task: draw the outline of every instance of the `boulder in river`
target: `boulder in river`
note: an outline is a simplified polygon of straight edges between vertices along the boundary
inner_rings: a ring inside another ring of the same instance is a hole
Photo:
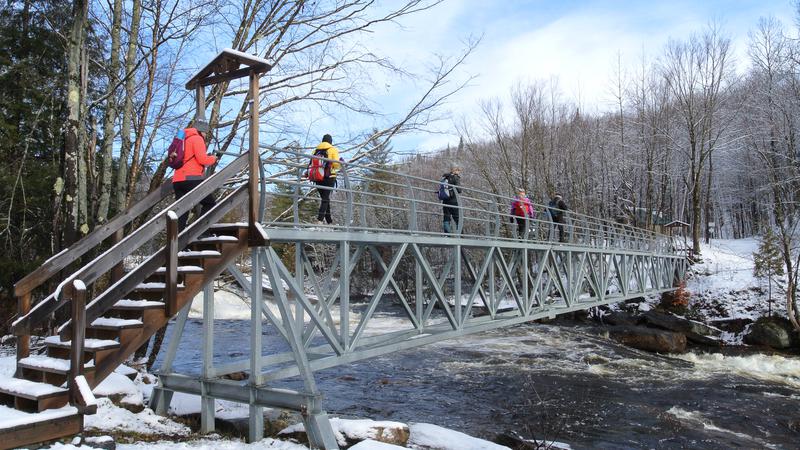
[[[611,325],[622,325],[633,326],[637,324],[639,320],[637,316],[625,312],[617,311],[613,311],[601,317],[602,322]]]
[[[655,327],[684,334],[688,340],[698,344],[707,345],[719,345],[719,339],[714,339],[720,336],[721,330],[704,324],[700,322],[671,314],[654,311],[647,311],[641,315],[642,320],[647,324]]]
[[[761,318],[753,324],[749,332],[744,338],[744,342],[751,345],[763,345],[778,349],[783,349],[790,348],[793,344],[793,330],[791,325],[788,320],[776,317],[770,318]]]
[[[625,345],[642,350],[659,353],[682,353],[686,351],[686,337],[684,334],[638,326],[617,326],[610,329],[609,334],[612,338]]]

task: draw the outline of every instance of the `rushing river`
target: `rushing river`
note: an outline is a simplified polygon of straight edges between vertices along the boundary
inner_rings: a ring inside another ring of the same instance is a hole
[[[432,423],[490,440],[499,432],[514,430],[524,437],[566,442],[574,448],[707,448],[711,449],[756,448],[794,449],[800,447],[800,358],[764,355],[728,356],[692,353],[673,358],[639,352],[604,338],[589,326],[528,324],[426,346],[319,372],[316,378],[325,397],[324,407],[333,416]],[[249,321],[216,320],[216,361],[246,358],[249,341]],[[200,349],[184,343],[175,365],[176,372],[199,373]],[[182,342],[201,342],[201,321],[189,320]],[[286,346],[275,343],[276,350]]]

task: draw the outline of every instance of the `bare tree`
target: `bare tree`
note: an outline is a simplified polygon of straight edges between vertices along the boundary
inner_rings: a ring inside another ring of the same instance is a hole
[[[662,70],[680,114],[687,140],[684,152],[689,164],[689,171],[685,182],[691,194],[692,248],[696,254],[700,253],[701,210],[703,173],[725,129],[725,124],[720,122],[720,114],[725,105],[732,82],[732,65],[730,61],[730,40],[722,36],[720,30],[712,24],[702,35],[693,35],[685,42],[671,41],[668,45],[662,64]]]

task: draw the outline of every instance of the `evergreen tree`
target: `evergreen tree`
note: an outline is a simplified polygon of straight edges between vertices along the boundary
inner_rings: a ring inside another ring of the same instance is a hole
[[[754,264],[754,276],[761,278],[767,277],[768,283],[768,314],[771,318],[771,309],[772,303],[771,292],[772,276],[783,276],[783,261],[778,244],[777,237],[768,226],[760,241],[758,251],[753,254]]]
[[[62,139],[61,128],[66,118],[63,100],[66,94],[64,73],[66,60],[61,36],[55,26],[66,23],[70,4],[62,1],[28,1],[23,3],[5,2],[0,10],[0,109],[0,176],[0,279],[0,286],[5,289],[39,264],[42,257],[52,254],[51,240],[53,213],[51,206],[54,183],[59,174]],[[0,301],[4,304],[13,304],[4,300],[8,292],[0,292]]]

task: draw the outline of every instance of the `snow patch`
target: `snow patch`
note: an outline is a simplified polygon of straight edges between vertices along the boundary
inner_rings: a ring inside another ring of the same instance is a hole
[[[431,424],[421,423],[409,423],[410,435],[407,445],[408,448],[423,449],[472,450],[511,450],[507,447],[484,440],[472,437],[466,434]]]
[[[123,374],[114,372],[107,377],[97,386],[93,390],[94,394],[101,397],[117,396],[121,396],[121,402],[125,404],[136,405],[143,405],[143,395],[137,387],[136,384]]]
[[[87,429],[106,431],[119,431],[134,432],[142,434],[161,434],[171,436],[183,436],[188,435],[192,432],[189,427],[175,422],[167,418],[156,415],[152,410],[147,409],[135,414],[125,409],[116,407],[108,398],[99,398],[97,414],[85,416],[85,425]]]

